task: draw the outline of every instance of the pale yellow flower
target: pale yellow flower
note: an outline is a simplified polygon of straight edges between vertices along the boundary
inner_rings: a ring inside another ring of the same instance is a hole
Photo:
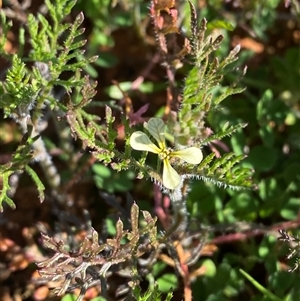
[[[167,148],[165,140],[165,125],[162,119],[158,118],[151,118],[148,122],[147,127],[148,131],[154,138],[157,142],[158,145],[155,145],[145,133],[140,131],[137,131],[132,134],[130,138],[130,144],[133,149],[141,151],[148,151],[159,155],[160,158],[163,162],[163,183],[166,188],[170,189],[174,189],[180,185],[181,181],[181,177],[170,164],[170,160],[173,156],[181,159],[186,162],[192,164],[198,164],[202,161],[203,157],[202,151],[198,148],[194,147],[190,147],[185,149],[175,151],[171,149]]]

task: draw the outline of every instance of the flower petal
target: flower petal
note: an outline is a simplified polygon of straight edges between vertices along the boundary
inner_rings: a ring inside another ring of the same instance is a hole
[[[164,149],[165,147],[165,136],[164,132],[165,128],[165,125],[162,119],[158,118],[150,118],[147,124],[147,128],[150,134],[154,137],[157,142],[160,149]]]
[[[160,149],[154,144],[151,141],[148,136],[144,133],[140,131],[133,132],[130,138],[130,144],[133,149],[143,151],[147,151],[158,154],[159,152],[160,154]]]
[[[179,185],[181,181],[181,177],[180,176],[171,165],[169,161],[168,159],[164,160],[163,175],[163,183],[166,188],[170,189],[174,189]]]
[[[183,160],[188,163],[193,164],[198,164],[202,161],[203,157],[203,155],[202,151],[198,148],[194,147],[190,147],[185,149],[172,152],[171,152],[170,156],[173,157],[177,157]]]

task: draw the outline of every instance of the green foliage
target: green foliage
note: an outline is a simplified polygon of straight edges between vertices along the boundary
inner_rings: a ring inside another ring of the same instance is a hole
[[[40,138],[38,136],[32,137],[27,132],[23,137],[21,143],[17,149],[12,156],[10,162],[0,166],[0,173],[2,177],[2,188],[0,196],[0,210],[3,211],[2,201],[6,202],[11,208],[15,209],[15,205],[13,201],[9,196],[8,193],[11,189],[9,181],[9,177],[16,172],[20,172],[24,171],[30,175],[36,186],[39,192],[40,201],[44,201],[44,191],[45,187],[34,170],[28,166],[29,162],[32,160],[33,156],[31,149],[32,144]],[[28,130],[32,133],[32,129],[32,128]]]
[[[40,88],[37,82],[26,72],[25,65],[17,55],[12,56],[12,65],[11,69],[7,73],[7,82],[0,86],[1,99],[1,106],[4,110],[5,116],[13,115],[21,124],[23,118],[27,117],[28,113],[34,105],[35,100]]]
[[[103,165],[98,164],[94,164],[96,165],[93,165],[93,170],[95,174],[94,177],[95,182],[96,186],[100,189],[105,189],[107,192],[112,193],[120,191],[118,192],[125,192],[131,190],[133,186],[132,180],[135,176],[135,174],[131,171],[123,171],[119,172],[112,170],[107,167]]]
[[[75,301],[76,300],[76,296],[72,294],[67,294],[60,300],[65,301]]]
[[[212,128],[220,130],[228,121],[229,116],[232,123],[248,123],[247,128],[238,130],[231,138],[224,137],[223,141],[232,148],[236,155],[246,154],[247,158],[243,160],[240,166],[255,170],[254,181],[258,183],[257,191],[246,190],[242,192],[231,191],[219,189],[213,185],[205,185],[200,182],[194,182],[188,197],[188,210],[195,219],[205,224],[220,223],[239,223],[234,226],[238,234],[246,230],[244,226],[251,232],[251,223],[257,222],[270,225],[277,223],[291,225],[296,228],[291,235],[296,238],[299,233],[299,220],[297,216],[299,209],[299,200],[298,196],[299,178],[298,166],[299,158],[299,143],[297,134],[299,126],[299,108],[295,106],[299,97],[294,81],[298,81],[299,75],[298,61],[299,51],[286,47],[287,51],[282,54],[272,55],[260,64],[250,69],[241,81],[247,88],[242,97],[237,96],[224,101],[224,108],[210,112],[208,119]],[[279,247],[273,232],[267,232],[267,226],[263,233],[269,233],[259,243],[254,239],[249,238],[244,242],[230,243],[230,247],[218,265],[218,271],[223,269],[226,263],[228,272],[222,277],[218,274],[210,279],[198,279],[193,288],[194,298],[202,298],[208,300],[230,300],[234,298],[241,298],[241,292],[249,291],[253,300],[264,300],[263,294],[257,295],[257,289],[244,282],[237,286],[241,278],[239,273],[232,274],[229,272],[237,266],[241,267],[256,279],[259,283],[263,283],[264,288],[282,300],[296,300],[299,293],[297,255],[298,250],[297,243],[287,242],[285,248]],[[293,250],[294,259],[289,260],[287,267],[282,267],[282,258],[287,258]],[[254,225],[254,231],[259,231],[260,226]],[[261,275],[267,276],[269,281],[264,281]],[[245,225],[239,225],[240,221],[248,221]],[[231,81],[235,77],[227,74]],[[236,289],[228,288],[228,283]],[[268,32],[268,38],[273,37]],[[290,272],[294,268],[294,275]],[[290,66],[293,60],[294,67]],[[258,268],[260,275],[256,274]],[[275,15],[273,10],[270,14]]]
[[[159,292],[157,283],[155,284],[153,288],[149,288],[144,294],[141,294],[141,290],[137,287],[133,290],[133,294],[135,298],[135,300],[140,301],[170,301],[172,297],[172,293],[168,291],[167,294],[167,295],[164,299],[161,295],[161,292]]]
[[[278,5],[280,1],[278,0],[272,0],[264,3],[258,2],[253,2],[253,13],[251,21],[253,30],[254,30],[258,37],[262,38],[266,38],[265,33],[266,29],[272,26],[276,16],[275,9]]]
[[[125,1],[95,0],[87,2],[83,0],[79,0],[76,5],[76,8],[80,10],[84,10],[86,16],[93,24],[89,39],[89,46],[87,50],[87,56],[99,55],[99,58],[95,62],[96,65],[104,68],[110,68],[115,66],[118,62],[118,59],[113,53],[106,51],[116,45],[115,44],[113,33],[116,30],[132,26],[137,33],[141,36],[146,29],[142,23],[142,19],[148,14],[148,3],[139,0],[133,1]],[[98,76],[98,71],[90,65],[89,68],[84,69],[92,76]]]
[[[279,298],[266,289],[262,286],[252,277],[247,273],[244,270],[240,269],[240,271],[244,277],[246,277],[258,290],[266,296],[267,296],[269,300],[276,301],[283,301],[283,299]]]
[[[171,291],[169,290],[173,290],[177,288],[178,286],[178,277],[172,273],[168,274],[164,274],[162,277],[158,278],[157,282],[159,291],[163,293],[167,293]]]
[[[7,71],[6,80],[0,84],[1,100],[0,104],[5,113],[5,117],[12,117],[20,126],[24,134],[27,133],[28,139],[24,141],[22,148],[17,149],[14,157],[22,161],[22,166],[16,164],[14,160],[7,164],[10,168],[2,167],[2,176],[5,181],[1,193],[0,203],[6,201],[13,207],[12,200],[8,198],[9,189],[8,178],[12,173],[24,170],[28,172],[37,186],[40,199],[44,198],[43,192],[44,186],[36,174],[28,165],[33,160],[41,161],[41,165],[53,189],[58,189],[54,185],[58,186],[59,180],[55,182],[50,179],[59,177],[48,153],[43,144],[40,125],[43,121],[43,110],[45,106],[50,106],[55,116],[60,110],[67,113],[67,107],[57,102],[52,93],[53,86],[61,86],[69,92],[73,89],[84,86],[85,82],[79,73],[81,68],[95,59],[83,59],[79,62],[73,63],[71,59],[84,52],[80,49],[85,43],[84,39],[76,43],[76,38],[82,34],[83,30],[79,28],[83,20],[83,14],[79,14],[73,24],[63,23],[65,16],[69,14],[76,1],[56,1],[54,6],[50,1],[46,1],[52,21],[51,25],[43,15],[36,17],[31,14],[28,15],[28,31],[32,48],[28,59],[35,62],[35,66],[31,70],[25,63],[25,58],[19,57],[17,53],[11,57],[12,67]],[[75,73],[67,81],[60,78],[63,71],[72,71]],[[6,33],[11,24],[5,18],[2,11],[2,23]],[[4,52],[4,37],[0,51],[9,59],[9,55]],[[29,124],[33,129],[29,130]],[[62,45],[58,42],[62,40]]]

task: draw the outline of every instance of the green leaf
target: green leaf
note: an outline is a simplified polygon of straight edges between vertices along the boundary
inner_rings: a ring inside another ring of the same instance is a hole
[[[109,234],[112,236],[115,236],[117,232],[116,229],[115,221],[113,219],[109,218],[105,219],[105,220],[108,233]]]
[[[152,271],[151,273],[154,277],[158,275],[166,268],[166,264],[163,262],[156,262],[152,267]]]
[[[300,207],[300,198],[290,198],[288,201],[288,202],[280,212],[280,215],[284,218],[288,220],[296,220],[297,216],[298,216]]]
[[[272,178],[268,179],[262,179],[259,184],[258,187],[258,189],[259,195],[262,201],[268,201],[269,199],[273,200],[278,194],[279,193],[278,188],[278,183],[276,179],[275,178]]]
[[[263,142],[263,144],[267,147],[271,148],[273,146],[275,138],[275,135],[272,127],[269,124],[265,126],[261,126],[259,130],[259,133]]]
[[[276,162],[278,157],[277,151],[275,148],[271,148],[264,146],[260,145],[252,148],[248,156],[249,157],[244,160],[245,163],[250,163],[254,169],[265,172],[271,170],[274,166]]]
[[[0,192],[0,212],[4,211],[3,210],[3,206],[2,203],[5,202],[13,209],[17,208],[16,207],[13,201],[8,195],[11,188],[9,185],[9,178],[12,174],[13,172],[10,170],[6,170],[8,171],[1,171],[1,175],[0,175],[2,182],[2,188]]]
[[[122,99],[124,97],[122,93],[119,88],[115,85],[113,85],[105,89],[105,91],[109,96],[110,97],[114,99]],[[121,82],[123,83],[119,83],[119,85],[122,90],[122,91],[127,92],[131,89],[132,83],[130,82]]]
[[[240,269],[239,268],[240,273],[254,285],[257,289],[271,300],[274,301],[282,301],[284,300],[280,298],[275,295],[260,284],[246,272],[244,270]]]
[[[231,137],[230,139],[233,150],[236,155],[243,154],[244,152],[244,147],[246,144],[246,139],[245,135],[241,129],[237,131]]]
[[[300,183],[300,162],[296,162],[298,161],[294,162],[290,162],[288,166],[285,168],[284,173],[284,179],[287,185],[294,181],[298,183]]]
[[[268,115],[268,110],[269,108],[272,104],[273,96],[273,92],[269,89],[267,90],[266,90],[262,97],[257,104],[257,120],[261,122],[261,121],[265,120],[267,115]]]
[[[74,294],[66,294],[66,295],[62,297],[61,301],[75,301],[77,300],[77,296]]]
[[[239,214],[246,215],[250,213],[256,212],[258,209],[259,205],[257,201],[251,194],[246,192],[242,192],[242,193],[235,194],[231,200],[226,204],[224,211],[225,216],[232,214],[234,215]],[[247,217],[245,216],[242,218],[244,219]]]
[[[127,27],[133,24],[131,23],[133,22],[131,16],[131,12],[129,13],[130,12],[125,12],[121,14],[118,14],[115,18],[116,25],[120,26],[121,27]]]
[[[178,285],[178,277],[174,274],[164,274],[163,276],[158,279],[157,278],[158,287],[159,291],[163,293],[167,293],[171,291],[176,289]]]
[[[101,164],[94,164],[92,167],[92,169],[96,175],[97,175],[103,178],[110,178],[112,174],[112,171],[107,167]]]
[[[266,236],[268,237],[264,237],[263,241],[261,243],[258,248],[258,251],[259,257],[265,260],[269,257],[269,258],[271,257],[273,261],[273,253],[275,244],[277,241],[276,237],[272,236]]]
[[[286,293],[292,289],[294,277],[293,273],[290,273],[286,271],[276,271],[270,275],[268,282],[270,286],[270,290],[272,287],[272,291],[276,292],[276,294],[282,296],[286,296]]]
[[[233,31],[235,28],[235,26],[229,22],[228,21],[220,20],[215,20],[213,21],[208,23],[207,27],[209,30],[216,29],[224,29],[229,31]]]
[[[99,57],[95,62],[95,64],[101,67],[106,68],[110,68],[115,66],[118,62],[118,61],[117,57],[110,53],[103,52],[101,53],[100,51]]]
[[[217,269],[215,264],[211,259],[207,259],[203,261],[202,266],[206,267],[205,268],[205,276],[210,277],[214,277],[216,274]]]
[[[209,297],[205,300],[208,301],[228,301],[228,298],[226,298],[223,296],[223,292],[216,292],[216,293],[209,295]]]
[[[45,187],[34,170],[27,165],[25,168],[25,171],[30,175],[34,182],[37,188],[38,189],[40,202],[43,202],[44,200],[45,195],[44,194]]]
[[[101,164],[94,164],[92,168],[93,172],[95,173],[94,178],[96,186],[101,189],[104,189],[110,193],[113,193],[117,191],[124,192],[129,190],[133,187],[133,183],[132,181],[135,177],[135,173],[131,170],[116,171]]]

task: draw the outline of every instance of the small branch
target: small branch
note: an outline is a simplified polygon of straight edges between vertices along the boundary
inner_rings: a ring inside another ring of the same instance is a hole
[[[273,232],[276,232],[281,229],[293,229],[299,227],[300,227],[300,218],[299,218],[295,221],[284,222],[280,223],[268,228],[260,228],[247,231],[243,233],[234,233],[223,236],[220,236],[213,239],[210,243],[219,245],[222,244],[231,243],[235,241],[243,241],[249,239],[249,238],[261,235],[269,234]]]

